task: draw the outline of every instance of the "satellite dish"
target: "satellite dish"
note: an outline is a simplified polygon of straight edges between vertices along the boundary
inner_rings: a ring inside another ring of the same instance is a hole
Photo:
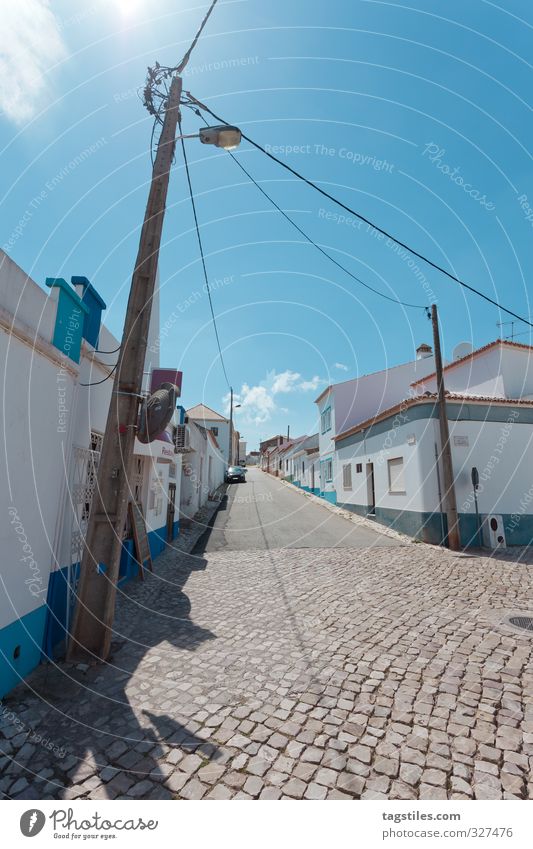
[[[473,347],[471,343],[467,342],[462,342],[455,346],[452,353],[452,357],[454,361],[462,358],[467,356],[472,353]]]
[[[162,383],[160,387],[144,402],[141,409],[139,425],[137,433],[137,437],[141,443],[147,444],[155,440],[158,435],[163,431],[169,423],[176,407],[177,389],[175,385],[170,383]]]

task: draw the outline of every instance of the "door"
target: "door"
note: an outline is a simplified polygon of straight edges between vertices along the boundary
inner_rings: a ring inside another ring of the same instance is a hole
[[[375,494],[374,471],[373,463],[367,463],[366,466],[367,493],[368,511],[368,515],[375,516]]]
[[[168,493],[167,514],[166,529],[167,527],[167,542],[171,542],[173,539],[173,529],[175,518],[175,508],[176,488],[176,484],[172,483],[169,483]]]

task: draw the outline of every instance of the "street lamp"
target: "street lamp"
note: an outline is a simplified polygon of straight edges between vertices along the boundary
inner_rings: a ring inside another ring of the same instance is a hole
[[[212,144],[227,150],[232,150],[238,147],[241,141],[241,131],[237,127],[228,125],[218,125],[220,126],[201,128],[199,134],[200,141],[205,144]]]
[[[237,127],[229,125],[217,125],[219,126],[201,128],[199,133],[176,136],[177,140],[193,138],[199,138],[202,144],[210,144],[228,150],[232,150],[238,147],[241,141],[241,131]]]

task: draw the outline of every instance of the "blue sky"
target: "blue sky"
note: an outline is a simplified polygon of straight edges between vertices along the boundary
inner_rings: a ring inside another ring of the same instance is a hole
[[[185,75],[185,88],[263,145],[278,150],[280,158],[430,257],[521,315],[530,315],[529,284],[532,275],[533,195],[530,141],[532,131],[530,50],[533,16],[528,0],[400,3],[371,0],[290,1],[220,0]],[[27,0],[3,12],[6,22],[0,35],[0,121],[2,241],[11,257],[42,286],[47,276],[87,275],[108,303],[106,323],[120,335],[150,177],[149,143],[152,124],[138,97],[148,63],[174,64],[182,57],[208,5],[188,0],[120,0],[79,4]],[[316,429],[315,397],[325,384],[410,360],[421,341],[431,342],[430,325],[422,309],[404,309],[363,289],[306,243],[247,180],[227,154],[192,139],[187,148],[227,371],[241,404],[236,423],[251,446],[276,432],[309,433]],[[464,339],[481,346],[500,335],[496,323],[508,318],[418,261],[415,265],[374,233],[339,218],[342,211],[243,142],[237,154],[265,189],[311,236],[362,279],[389,295],[423,306],[438,302],[446,356]],[[161,365],[184,369],[183,400],[187,407],[200,401],[221,410],[228,391],[217,354],[179,149],[171,182],[160,262],[162,322],[176,316],[161,341]],[[199,119],[185,112],[185,132],[195,132]]]

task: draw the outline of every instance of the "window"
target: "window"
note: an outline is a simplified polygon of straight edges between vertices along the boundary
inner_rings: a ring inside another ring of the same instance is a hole
[[[218,435],[219,430],[217,426],[213,426],[215,427],[211,427],[211,431],[216,438]]]
[[[356,473],[362,473],[362,463],[357,463],[356,466]]]
[[[331,457],[324,462],[325,481],[328,482],[332,481],[333,475],[333,467]]]
[[[352,490],[352,472],[351,463],[349,464],[343,465],[343,490]]]
[[[331,407],[327,407],[321,414],[321,432],[324,433],[331,429]]]
[[[405,493],[404,472],[404,466],[403,457],[388,459],[389,493]]]

